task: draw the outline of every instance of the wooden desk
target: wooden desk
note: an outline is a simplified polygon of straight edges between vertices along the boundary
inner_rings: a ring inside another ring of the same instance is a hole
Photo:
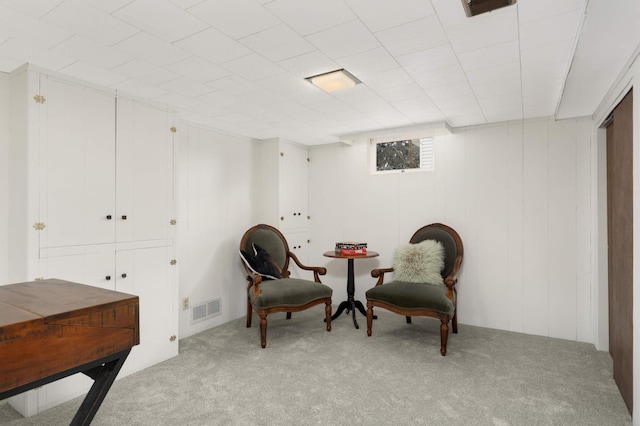
[[[346,308],[347,314],[351,311],[355,328],[360,329],[356,319],[355,309],[358,309],[366,318],[366,311],[361,301],[354,300],[355,285],[354,276],[354,259],[370,258],[379,256],[379,253],[368,250],[366,254],[352,255],[342,255],[337,253],[333,250],[324,253],[323,255],[327,257],[343,259],[348,259],[348,265],[347,290],[348,300],[341,302],[336,313],[332,316],[332,320],[335,320]]]
[[[139,344],[139,301],[137,296],[55,279],[0,286],[0,400],[79,372],[84,373],[95,381],[72,421],[71,425],[83,425],[91,422],[133,346]]]

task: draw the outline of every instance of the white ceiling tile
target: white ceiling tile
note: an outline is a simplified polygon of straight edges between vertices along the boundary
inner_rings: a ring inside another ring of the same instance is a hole
[[[500,81],[491,82],[489,83],[477,84],[473,86],[473,91],[477,98],[480,100],[484,98],[501,97],[505,100],[514,97],[519,100],[521,96],[521,81],[519,78],[510,80],[504,79]]]
[[[301,36],[284,24],[275,26],[239,40],[240,42],[254,51],[272,61],[276,62],[312,52],[316,49]]]
[[[551,80],[562,79],[567,74],[570,64],[569,60],[563,62],[559,62],[540,65],[530,65],[522,67],[522,81]]]
[[[86,3],[106,13],[110,14],[121,8],[131,2],[131,0],[111,0],[107,1],[101,0],[82,0]],[[36,1],[41,1],[39,0],[33,0]]]
[[[304,78],[320,74],[341,68],[337,63],[330,59],[320,51],[314,49],[314,51],[285,60],[278,62],[278,65],[295,75]]]
[[[400,67],[397,67],[392,69],[371,74],[362,77],[361,81],[375,91],[408,84],[413,83],[412,79],[404,69]]]
[[[92,83],[107,87],[111,87],[128,79],[128,77],[85,62],[78,61],[59,70],[60,72],[78,79],[86,81],[91,81]]]
[[[363,22],[371,31],[375,32],[394,27],[400,27],[412,22],[429,16],[433,16],[435,12],[430,2],[422,0],[406,0],[384,1],[356,0],[345,0],[349,5],[358,15]]]
[[[521,61],[523,68],[530,66],[537,66],[562,62],[569,60],[574,44],[572,39],[566,39],[529,49],[521,50]]]
[[[130,25],[79,0],[66,0],[43,17],[42,21],[81,35],[94,41],[109,46],[131,36],[140,31],[140,29]]]
[[[3,0],[3,5],[7,7],[23,13],[35,18],[40,18],[58,6],[64,0]],[[6,13],[3,9],[2,14]]]
[[[469,22],[469,18],[467,18],[462,4],[460,1],[444,0],[430,0],[440,20],[442,26],[446,29],[453,26],[464,24]]]
[[[411,74],[412,77],[421,88],[428,88],[467,81],[467,77],[460,65],[456,64],[451,66]]]
[[[279,24],[280,20],[278,19],[266,9],[253,0],[238,0],[230,1],[208,0],[195,5],[186,11],[233,38],[238,39],[261,31]]]
[[[229,72],[210,62],[198,56],[191,56],[175,63],[168,65],[167,68],[176,73],[202,83],[206,83],[220,78],[229,75]]]
[[[281,95],[277,92],[262,88],[258,90],[251,92],[246,93],[238,96],[238,99],[246,104],[253,104],[270,107],[274,104],[280,103],[286,101],[287,97]]]
[[[529,49],[555,42],[559,40],[571,40],[575,39],[580,24],[581,10],[579,9],[560,15],[558,15],[520,25],[520,45],[523,50]]]
[[[471,70],[466,73],[468,79],[472,86],[479,84],[484,84],[496,82],[499,82],[505,79],[518,79],[521,75],[521,66],[519,61],[506,64]]]
[[[460,63],[465,71],[468,71],[516,62],[520,60],[519,46],[517,41],[512,41],[506,43],[472,51],[461,53],[458,56]]]
[[[135,0],[113,13],[114,16],[126,22],[152,34],[159,38],[171,43],[177,41],[206,29],[208,25],[167,0]]]
[[[272,62],[257,54],[253,53],[246,56],[221,64],[223,68],[251,81],[253,81],[286,72],[281,68]]]
[[[215,64],[220,64],[250,54],[251,50],[219,31],[213,28],[209,28],[205,30],[174,43],[174,45],[190,52],[195,55],[200,56]]]
[[[560,15],[571,11],[578,10],[582,11],[586,5],[586,0],[564,0],[560,1],[556,0],[546,0],[524,1],[520,0],[518,3],[518,14],[520,23],[522,24],[551,17],[556,15]]]
[[[398,63],[383,46],[357,54],[341,58],[337,61],[342,67],[346,69],[356,77],[388,70],[398,67]]]
[[[203,104],[201,101],[188,96],[185,96],[179,93],[169,92],[169,93],[152,98],[154,101],[178,107],[182,109],[192,107]]]
[[[447,28],[446,33],[455,52],[460,53],[483,48],[504,43],[510,41],[518,40],[519,32],[516,9],[510,9],[510,12],[499,14],[488,14],[486,19],[479,20],[475,21],[471,20],[463,24],[454,26]]]
[[[46,49],[50,48],[72,36],[72,33],[56,26],[44,23],[33,17],[21,12],[10,9],[0,5],[0,38],[15,38],[32,45]]]
[[[325,0],[321,1],[309,0],[275,0],[265,5],[266,8],[297,32],[304,36],[316,33],[345,23],[354,20],[356,17],[350,8],[341,0]]]
[[[128,55],[141,59],[159,66],[166,66],[184,59],[192,55],[187,52],[150,34],[144,32],[141,32],[113,45],[113,48]]]
[[[355,20],[339,25],[328,30],[323,31],[307,36],[307,40],[313,44],[319,49],[332,59],[336,59],[368,51],[381,46],[377,40],[359,20]]]
[[[181,8],[187,10],[198,4],[202,2],[204,0],[170,0],[171,2],[172,3]],[[99,0],[93,0],[96,1],[101,1]]]
[[[76,61],[75,59],[23,42],[17,39],[10,38],[0,45],[0,57],[23,64],[28,63],[41,67],[56,71],[69,65]]]
[[[14,59],[0,55],[0,72],[9,73],[15,70],[26,63],[21,60]],[[0,41],[0,46],[2,44]]]
[[[163,94],[167,94],[167,91],[155,85],[137,80],[133,79],[129,79],[113,86],[120,93],[126,94],[145,99],[152,99]]]
[[[443,100],[456,99],[463,99],[465,105],[469,104],[468,99],[473,101],[470,103],[475,103],[475,96],[471,88],[467,82],[460,83],[456,83],[442,86],[433,87],[425,90],[426,94],[439,106]]]
[[[92,41],[79,35],[76,35],[53,47],[52,51],[70,57],[74,57],[83,62],[105,69],[109,69],[134,59],[132,56],[101,44]]]
[[[411,74],[417,74],[440,68],[444,68],[451,67],[459,63],[457,58],[450,45],[441,46],[397,57],[397,61]]]
[[[174,92],[180,95],[188,97],[197,97],[217,90],[212,87],[184,77],[178,77],[176,78],[159,84],[159,86],[169,91]]]
[[[558,79],[554,80],[540,80],[528,82],[523,80],[522,87],[522,94],[525,103],[534,104],[540,104],[545,102],[549,99],[558,99],[558,96],[562,88],[564,81],[563,79]]]
[[[236,75],[229,75],[207,82],[207,85],[223,92],[234,95],[240,95],[246,93],[255,91],[260,89],[259,85],[246,79]]]
[[[161,67],[137,59],[113,68],[114,72],[119,73],[140,81],[146,82],[150,84],[159,84],[177,77],[176,74]]]
[[[414,98],[423,95],[423,91],[417,84],[413,83],[409,83],[401,86],[397,86],[379,90],[378,92],[386,101],[391,102],[405,99]]]
[[[386,30],[374,33],[376,37],[382,44],[392,55],[397,56],[415,52],[443,45],[449,42],[436,16],[430,16],[403,25],[398,27],[393,27]]]

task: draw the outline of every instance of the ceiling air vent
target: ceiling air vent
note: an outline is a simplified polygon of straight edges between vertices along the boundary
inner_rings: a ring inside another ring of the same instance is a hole
[[[475,16],[483,13],[488,12],[515,4],[517,0],[461,0],[463,4],[467,17]]]

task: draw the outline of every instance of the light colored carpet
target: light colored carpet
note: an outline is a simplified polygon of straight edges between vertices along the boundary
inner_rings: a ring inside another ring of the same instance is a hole
[[[334,321],[332,332],[326,333],[323,321],[323,307],[318,306],[287,319],[284,314],[270,315],[266,349],[260,349],[257,315],[252,328],[246,329],[244,317],[180,341],[180,356],[116,381],[95,418],[93,425],[287,425],[291,424],[348,425],[631,425],[631,418],[612,378],[612,364],[608,353],[595,351],[594,345],[462,325],[457,335],[450,334],[447,357],[439,355],[439,321],[417,317],[408,325],[403,317],[378,309],[372,337],[366,337],[366,320],[358,313],[359,331],[345,314]],[[8,425],[61,425],[69,423],[82,400],[76,399],[25,420],[7,404],[0,406],[0,423]]]

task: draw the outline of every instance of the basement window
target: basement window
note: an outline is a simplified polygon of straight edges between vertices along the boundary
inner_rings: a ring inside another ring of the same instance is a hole
[[[434,157],[433,140],[430,136],[424,138],[408,139],[380,142],[375,142],[375,172],[404,172],[408,170],[420,170],[425,171],[430,170],[434,170]]]

